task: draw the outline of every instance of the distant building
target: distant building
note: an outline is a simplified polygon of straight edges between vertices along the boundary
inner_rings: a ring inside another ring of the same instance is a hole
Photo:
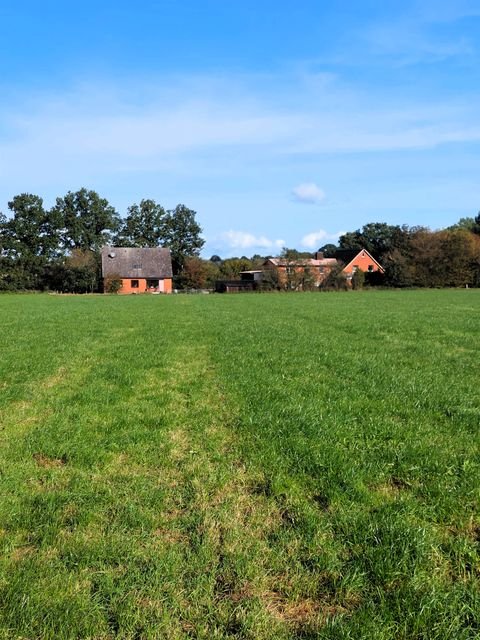
[[[347,285],[351,285],[353,274],[358,270],[368,273],[379,272],[383,274],[384,270],[378,261],[365,249],[355,249],[353,250],[338,250],[332,258],[325,258],[322,252],[316,252],[313,258],[290,259],[283,257],[267,258],[263,264],[262,271],[243,272],[243,274],[259,274],[251,277],[259,282],[270,279],[273,274],[277,288],[297,290],[320,288],[332,271],[340,266],[346,280]],[[233,290],[243,290],[240,288],[234,289],[236,281],[230,281],[230,288],[223,289],[224,291]],[[241,274],[242,279],[245,277]]]
[[[240,272],[240,279],[224,280],[218,280],[215,284],[215,291],[221,293],[232,293],[258,290],[264,275],[264,270],[251,270],[249,271],[244,271]]]
[[[240,277],[242,281],[252,282],[261,282],[263,279],[264,271],[262,270],[246,270],[248,271],[244,271],[240,272]]]
[[[365,249],[341,249],[336,251],[335,256],[336,260],[344,266],[342,272],[346,275],[347,282],[351,282],[352,276],[358,269],[366,273],[372,273],[377,272],[384,273],[384,269],[376,259]]]
[[[344,276],[347,286],[351,286],[353,274],[358,270],[368,273],[378,272],[383,274],[384,270],[381,264],[365,249],[338,250],[333,258],[325,258],[322,252],[316,252],[313,258],[290,259],[282,257],[266,258],[260,270],[244,271],[240,273],[240,279],[220,280],[215,283],[216,292],[228,293],[250,291],[273,288],[296,290],[319,289],[334,269],[339,269]]]
[[[293,260],[285,258],[268,258],[263,265],[264,270],[275,270],[280,288],[287,288],[302,289],[305,278],[308,278],[310,286],[319,287],[328,276],[331,271],[338,263],[335,258],[325,258],[322,252],[316,252],[314,258],[296,259]]]
[[[130,248],[106,246],[102,248],[101,254],[102,268],[102,275],[104,283],[104,291],[108,291],[108,281],[117,278],[121,280],[120,294],[159,293],[172,293],[172,263],[169,249],[156,247],[152,248]]]

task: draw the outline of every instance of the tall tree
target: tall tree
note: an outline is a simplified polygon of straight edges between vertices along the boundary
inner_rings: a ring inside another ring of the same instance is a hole
[[[67,252],[75,249],[97,251],[104,245],[111,241],[113,233],[118,230],[120,223],[120,218],[114,207],[110,205],[106,199],[100,197],[97,192],[83,188],[76,192],[69,192],[62,198],[58,198],[51,214],[56,216],[62,227],[61,239],[63,248]]]
[[[44,273],[47,262],[55,255],[58,244],[58,231],[55,227],[52,217],[44,210],[42,198],[36,195],[24,193],[16,196],[7,204],[13,215],[9,220],[3,216],[0,222],[1,236],[0,242],[2,254],[4,274],[1,285],[5,288],[42,288],[44,284]]]
[[[198,256],[205,242],[201,236],[202,230],[195,218],[196,212],[182,204],[178,204],[174,210],[168,210],[163,219],[162,230],[162,245],[169,248],[171,252],[174,275],[178,275],[181,271],[187,257]]]
[[[164,208],[153,200],[149,199],[142,199],[140,204],[134,204],[129,207],[127,211],[127,216],[121,225],[118,235],[114,238],[114,242],[117,246],[136,247],[154,247],[163,244],[164,222],[166,212]]]
[[[363,248],[373,255],[377,260],[381,261],[384,256],[395,249],[402,250],[408,242],[408,228],[395,225],[389,225],[385,223],[369,223],[356,231],[347,233],[340,237],[339,244],[342,249],[359,249]]]

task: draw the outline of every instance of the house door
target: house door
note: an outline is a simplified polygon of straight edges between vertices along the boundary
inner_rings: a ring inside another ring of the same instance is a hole
[[[164,280],[160,278],[158,286],[158,291],[163,293],[164,291]]]

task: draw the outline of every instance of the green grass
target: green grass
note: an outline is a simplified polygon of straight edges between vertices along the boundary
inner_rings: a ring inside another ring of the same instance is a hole
[[[480,555],[479,360],[480,291],[356,292],[333,294],[137,297],[0,296],[1,355],[0,360],[0,638],[41,639],[245,638],[256,640],[297,638],[461,640],[480,637]]]

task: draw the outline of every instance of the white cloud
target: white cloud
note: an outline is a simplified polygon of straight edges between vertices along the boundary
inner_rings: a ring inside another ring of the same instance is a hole
[[[340,231],[336,233],[330,233],[321,229],[305,235],[301,240],[301,246],[311,249],[318,248],[322,244],[326,244],[329,242],[336,242],[340,236],[346,232],[344,231]]]
[[[257,236],[251,233],[231,230],[218,235],[217,242],[219,242],[230,249],[248,249],[257,248],[266,249],[281,248],[286,245],[283,239],[272,240],[263,235]]]
[[[292,190],[292,194],[295,200],[302,203],[313,204],[318,204],[322,202],[325,198],[325,192],[318,186],[314,183],[302,183],[297,186]]]

